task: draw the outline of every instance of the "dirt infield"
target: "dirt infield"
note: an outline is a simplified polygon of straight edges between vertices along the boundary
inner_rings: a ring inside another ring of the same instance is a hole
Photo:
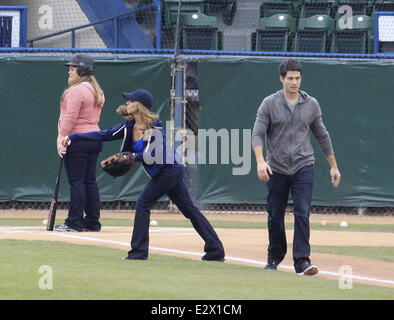
[[[356,282],[390,287],[394,287],[394,263],[374,259],[312,252],[311,259],[320,269],[319,277],[339,279],[343,276],[339,271],[343,265],[352,267],[352,280]],[[53,241],[64,241],[73,243],[105,246],[124,249],[125,253],[129,250],[129,243],[132,229],[128,227],[104,227],[100,233],[70,233],[46,232],[44,227],[1,227],[0,219],[0,239],[46,240]],[[226,263],[242,264],[261,267],[265,265],[268,235],[266,229],[236,229],[218,228],[217,231],[226,249]],[[193,228],[164,228],[159,226],[150,228],[150,239],[151,253],[156,253],[180,256],[194,259],[198,259],[203,253],[203,242]],[[394,245],[394,233],[329,231],[311,230],[311,245],[340,246],[367,246],[390,247]],[[327,221],[328,223],[346,220],[350,223],[381,224],[394,223],[394,217],[344,216],[335,215],[331,216],[311,215],[311,222]],[[214,214],[206,213],[209,220],[234,221],[248,221],[265,222],[267,217],[263,214]],[[0,211],[0,218],[46,218],[47,211]],[[105,211],[101,213],[103,218],[122,218],[133,219],[133,214],[125,211],[121,212]],[[180,214],[170,214],[152,213],[152,219],[159,220],[169,220],[186,219]],[[281,270],[285,271],[294,272],[292,265],[292,255],[290,251],[281,265]],[[288,243],[292,244],[293,230],[288,230],[287,235]],[[59,211],[59,218],[66,217],[66,211]],[[293,216],[287,215],[286,220],[293,221]]]
[[[337,214],[312,214],[310,218],[310,222],[320,222],[324,220],[330,223],[334,222],[347,221],[350,223],[365,224],[394,224],[394,215],[386,216],[349,215]],[[208,219],[224,221],[244,221],[265,222],[267,218],[266,212],[252,213],[254,212],[242,213],[214,212],[204,212],[204,214]],[[0,210],[0,218],[40,218],[45,219],[48,213],[48,210]],[[104,218],[115,218],[133,219],[133,213],[129,210],[101,210],[101,216]],[[152,211],[151,219],[174,220],[185,220],[184,216],[180,213],[171,213],[159,211]],[[67,210],[57,210],[57,218],[65,218],[67,215]],[[293,217],[292,214],[286,214],[286,221],[293,221]]]

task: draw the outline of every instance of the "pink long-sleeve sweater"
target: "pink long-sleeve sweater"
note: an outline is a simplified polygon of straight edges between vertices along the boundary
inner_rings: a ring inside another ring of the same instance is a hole
[[[92,86],[89,82],[82,82],[69,91],[60,103],[60,115],[58,125],[58,133],[63,136],[66,136],[73,133],[80,133],[100,130],[98,125],[103,105],[103,104],[95,106],[95,101],[94,90]],[[104,93],[102,97],[104,102]]]

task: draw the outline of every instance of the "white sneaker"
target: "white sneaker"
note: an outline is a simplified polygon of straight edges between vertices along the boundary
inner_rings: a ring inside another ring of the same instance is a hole
[[[54,230],[62,232],[78,232],[78,231],[69,227],[65,224],[60,224],[62,225],[56,225],[54,228]]]
[[[303,271],[295,273],[298,275],[307,275],[312,276],[317,274],[318,272],[318,267],[314,265],[312,265],[308,263],[309,264],[306,264],[304,269],[303,270]]]

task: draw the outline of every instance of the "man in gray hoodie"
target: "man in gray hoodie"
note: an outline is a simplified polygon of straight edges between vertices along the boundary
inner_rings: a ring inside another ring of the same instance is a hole
[[[255,154],[257,165],[257,173],[260,180],[267,182],[268,190],[267,204],[269,240],[267,265],[265,270],[275,270],[286,254],[287,248],[284,217],[290,191],[293,199],[294,220],[293,258],[296,274],[313,275],[319,272],[317,266],[311,264],[309,239],[310,235],[309,217],[310,213],[314,179],[314,153],[309,136],[312,132],[331,167],[330,173],[333,186],[338,187],[341,177],[334,154],[330,136],[323,124],[321,110],[318,101],[300,89],[302,74],[302,66],[296,59],[288,59],[281,63],[279,69],[283,89],[265,98],[258,110],[252,134],[252,146]],[[266,160],[264,159],[263,150],[264,140],[266,144]]]

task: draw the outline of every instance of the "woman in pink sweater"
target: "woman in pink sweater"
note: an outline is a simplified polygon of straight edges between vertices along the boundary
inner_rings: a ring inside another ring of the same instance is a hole
[[[94,141],[81,141],[68,148],[64,158],[64,162],[70,186],[70,204],[68,216],[63,224],[55,226],[56,231],[72,231],[76,232],[87,231],[101,231],[101,225],[99,221],[100,215],[100,201],[99,192],[96,181],[96,167],[98,156],[102,149],[102,142]],[[63,137],[73,133],[81,133],[100,130],[98,124],[100,120],[101,111],[105,101],[104,93],[96,79],[92,74],[94,69],[94,60],[86,55],[77,54],[73,56],[67,65],[69,74],[68,83],[69,87],[65,90],[60,100],[60,116],[58,124],[57,150],[61,158],[63,148],[60,143]]]

